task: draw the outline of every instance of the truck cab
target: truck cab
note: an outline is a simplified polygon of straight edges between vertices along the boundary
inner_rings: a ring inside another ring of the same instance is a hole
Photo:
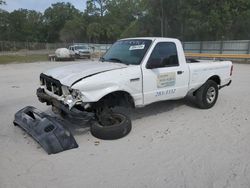
[[[150,49],[141,65],[141,68],[143,76],[143,84],[144,104],[146,105],[157,101],[162,100],[176,99],[185,97],[188,91],[189,81],[189,69],[186,63],[185,57],[181,43],[175,39],[171,39],[157,38],[153,43]]]

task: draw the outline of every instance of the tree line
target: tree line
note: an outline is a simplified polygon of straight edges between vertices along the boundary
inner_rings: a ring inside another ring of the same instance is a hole
[[[42,13],[33,10],[21,9],[10,12],[0,9],[0,41],[20,41],[43,42],[88,42],[109,43],[121,38],[127,37],[150,36],[156,36],[173,37],[178,38],[184,41],[209,40],[219,40],[250,39],[250,0],[87,0],[86,5],[86,9],[81,11],[77,9],[70,3],[65,3],[61,2],[53,4]],[[9,1],[0,0],[0,6]]]

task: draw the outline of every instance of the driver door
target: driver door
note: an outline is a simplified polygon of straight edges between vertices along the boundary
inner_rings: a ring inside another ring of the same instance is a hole
[[[158,101],[165,100],[176,99],[184,97],[187,93],[188,87],[189,74],[188,67],[184,62],[180,63],[179,60],[176,45],[174,42],[158,42],[155,46],[151,54],[145,67],[142,68],[143,76],[143,83],[144,105],[146,105]]]

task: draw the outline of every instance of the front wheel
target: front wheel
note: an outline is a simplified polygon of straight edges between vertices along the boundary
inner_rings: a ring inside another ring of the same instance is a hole
[[[131,121],[129,117],[126,112],[126,109],[122,107],[115,107],[110,110],[110,111],[102,113],[103,114],[99,116],[97,121],[93,121],[90,130],[92,135],[100,139],[109,140],[118,139],[126,136],[131,131],[132,127]]]
[[[217,100],[219,91],[217,83],[212,80],[208,80],[202,87],[197,90],[196,95],[196,101],[199,108],[203,109],[207,109],[212,108],[215,104]]]

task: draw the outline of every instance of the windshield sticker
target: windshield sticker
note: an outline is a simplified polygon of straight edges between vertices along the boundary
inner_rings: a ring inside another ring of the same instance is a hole
[[[145,47],[144,43],[143,45],[140,45],[130,46],[129,50],[141,50],[145,48]]]
[[[176,81],[176,73],[174,72],[169,72],[171,73],[161,74],[157,77],[157,87],[159,88],[170,87],[175,85]]]

